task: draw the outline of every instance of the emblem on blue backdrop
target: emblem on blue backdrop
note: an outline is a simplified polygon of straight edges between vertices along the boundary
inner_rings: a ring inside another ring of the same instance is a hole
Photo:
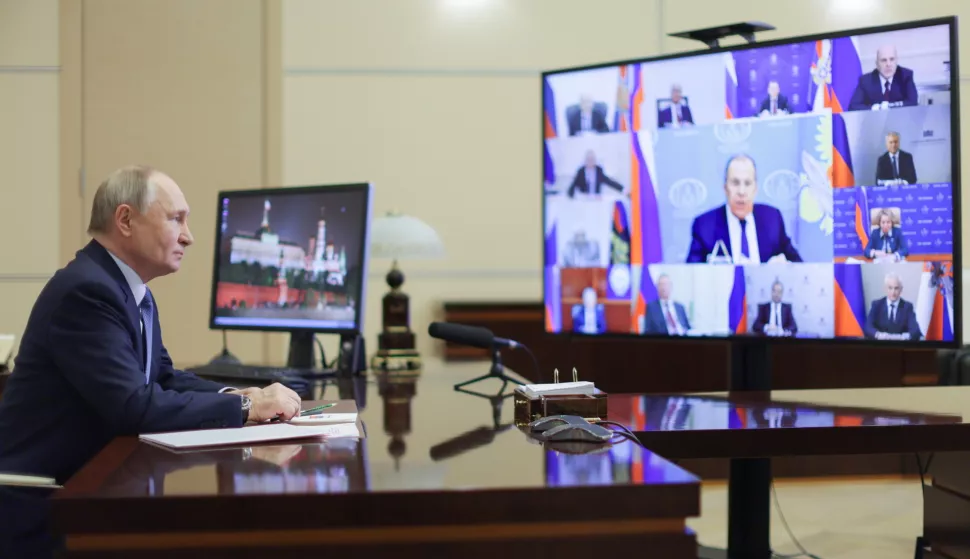
[[[706,201],[708,190],[706,186],[699,180],[694,178],[685,178],[677,181],[671,186],[668,192],[668,197],[670,202],[673,207],[679,210],[694,210],[700,206]]]

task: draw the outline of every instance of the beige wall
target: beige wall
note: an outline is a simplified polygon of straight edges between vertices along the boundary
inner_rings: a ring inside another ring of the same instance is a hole
[[[58,108],[58,0],[0,0],[0,167],[2,174],[0,185],[0,306],[0,333],[21,334],[33,302],[47,278],[58,267],[59,221],[58,175],[59,171]]]
[[[170,350],[182,364],[202,361],[218,350],[220,337],[207,329],[216,190],[230,188],[368,180],[376,185],[375,216],[393,208],[424,218],[443,235],[448,257],[436,262],[402,262],[413,301],[412,321],[422,352],[437,350],[423,332],[444,299],[537,299],[541,296],[538,176],[539,70],[693,49],[696,44],[664,36],[669,32],[747,19],[767,21],[779,27],[769,38],[942,15],[970,13],[970,4],[945,0],[844,2],[820,0],[795,3],[760,0],[726,4],[705,0],[609,0],[593,4],[580,0],[410,0],[360,0],[353,2],[303,0],[0,0],[0,164],[7,182],[0,191],[4,207],[45,208],[8,214],[0,223],[0,235],[31,240],[0,247],[0,331],[20,331],[40,284],[87,240],[83,232],[92,192],[108,170],[132,161],[145,161],[170,172],[184,188],[193,207],[192,224],[197,243],[179,274],[153,282]],[[287,336],[232,332],[230,349],[249,360],[279,360]],[[369,350],[374,351],[386,261],[371,264],[366,322]],[[874,5],[868,12],[843,6]]]
[[[283,180],[287,185],[369,180],[375,184],[374,216],[396,209],[421,218],[437,229],[446,244],[447,257],[439,261],[400,263],[408,279],[403,289],[412,296],[411,320],[422,353],[438,351],[425,332],[443,300],[541,300],[540,264],[541,256],[539,111],[540,69],[657,54],[659,1],[621,0],[596,4],[581,0],[494,1],[490,2],[371,0],[339,3],[308,0],[283,0]],[[387,288],[382,279],[391,262],[376,260],[371,263],[365,326],[369,350],[373,353],[380,324],[380,299]]]

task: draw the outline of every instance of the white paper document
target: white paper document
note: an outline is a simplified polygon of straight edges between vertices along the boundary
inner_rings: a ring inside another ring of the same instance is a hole
[[[296,425],[317,425],[343,423],[354,423],[357,419],[357,413],[329,413],[323,412],[321,413],[294,417],[287,422]]]
[[[531,398],[535,398],[541,395],[593,395],[594,391],[594,383],[587,381],[581,381],[579,382],[572,382],[524,385],[516,388],[516,390],[521,392]]]
[[[179,449],[218,446],[227,446],[299,439],[315,438],[359,437],[360,434],[355,423],[349,423],[317,425],[295,425],[288,423],[270,423],[231,429],[213,429],[139,435],[141,440],[171,448]]]

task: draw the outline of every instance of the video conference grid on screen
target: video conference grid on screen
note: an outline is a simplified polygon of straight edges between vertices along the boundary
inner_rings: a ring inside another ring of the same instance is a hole
[[[217,254],[215,296],[213,303],[214,324],[222,327],[287,328],[310,328],[318,330],[342,330],[356,328],[362,280],[361,253],[366,227],[367,191],[363,188],[326,191],[322,189],[292,190],[281,193],[263,192],[257,195],[248,193],[221,196]]]
[[[814,338],[861,338],[896,341],[954,340],[954,216],[951,113],[950,25],[943,24],[640,63],[544,74],[543,92],[544,124],[545,298],[547,331],[556,332],[705,336],[755,335]]]

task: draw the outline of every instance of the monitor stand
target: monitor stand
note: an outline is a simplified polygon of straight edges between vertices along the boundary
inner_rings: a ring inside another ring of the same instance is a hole
[[[221,353],[210,360],[210,363],[217,364],[227,364],[236,365],[241,364],[241,361],[233,354],[228,350],[227,339],[227,334],[225,328],[222,331],[222,339],[223,345]]]
[[[731,458],[730,463],[728,500],[728,551],[720,550],[700,546],[698,556],[703,559],[738,558],[767,559],[771,558],[770,533],[771,472],[771,458]],[[758,338],[732,340],[730,352],[730,392],[771,392],[771,360],[770,343]]]
[[[294,331],[290,333],[290,341],[287,361],[286,366],[290,368],[305,369],[315,369],[315,364],[314,348],[315,342],[314,337],[315,333],[311,331]]]

